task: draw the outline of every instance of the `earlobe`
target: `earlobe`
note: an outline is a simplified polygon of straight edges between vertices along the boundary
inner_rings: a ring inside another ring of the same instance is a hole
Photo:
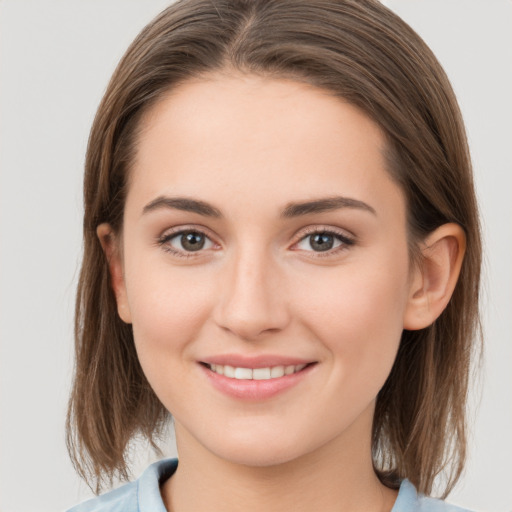
[[[450,223],[441,226],[431,233],[421,244],[421,261],[414,270],[411,279],[410,293],[404,317],[404,329],[413,330],[421,329],[430,325],[436,320],[446,307],[454,291],[459,275],[466,247],[466,239],[464,231],[458,224]]]
[[[131,315],[128,303],[121,252],[119,246],[119,242],[111,227],[108,223],[103,223],[98,226],[96,232],[108,262],[109,271],[113,290],[116,298],[118,313],[121,319],[126,323],[131,323]]]

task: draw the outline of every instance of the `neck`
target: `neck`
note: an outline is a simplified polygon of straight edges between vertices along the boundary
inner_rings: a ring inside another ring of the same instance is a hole
[[[337,512],[341,511],[360,512],[365,511],[390,512],[398,493],[383,486],[374,473],[369,443],[364,446],[351,440],[335,440],[310,453],[288,462],[270,466],[258,467],[236,464],[216,456],[191,438],[189,433],[177,425],[176,434],[180,461],[176,474],[163,485],[162,494],[168,512],[206,511],[213,512],[257,512],[311,512],[321,510],[325,512]]]

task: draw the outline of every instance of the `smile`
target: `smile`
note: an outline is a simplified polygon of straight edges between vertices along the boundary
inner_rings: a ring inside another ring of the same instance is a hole
[[[211,371],[228,378],[240,380],[270,380],[279,378],[299,372],[307,366],[306,364],[267,367],[257,368],[235,367],[229,365],[209,364],[208,367]]]
[[[234,354],[224,354],[222,355],[212,356],[205,360],[199,362],[199,366],[207,380],[215,389],[224,395],[238,400],[259,401],[269,399],[297,386],[315,372],[319,361],[309,361],[293,357],[269,354],[261,354],[257,356],[246,356]]]

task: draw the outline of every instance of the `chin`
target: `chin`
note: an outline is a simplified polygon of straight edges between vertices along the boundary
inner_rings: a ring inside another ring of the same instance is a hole
[[[275,434],[271,437],[264,437],[252,436],[248,439],[241,440],[232,438],[226,439],[212,447],[210,447],[210,451],[220,458],[228,462],[249,467],[260,467],[258,468],[277,466],[299,459],[314,450],[314,447],[307,446],[291,436],[277,436]]]

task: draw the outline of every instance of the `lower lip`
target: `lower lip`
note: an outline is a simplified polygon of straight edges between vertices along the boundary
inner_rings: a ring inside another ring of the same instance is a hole
[[[310,374],[316,364],[312,364],[307,366],[299,372],[277,378],[265,380],[245,380],[230,378],[224,376],[216,373],[203,365],[200,365],[203,371],[211,383],[216,389],[229,396],[234,398],[257,401],[270,398],[298,384]]]

